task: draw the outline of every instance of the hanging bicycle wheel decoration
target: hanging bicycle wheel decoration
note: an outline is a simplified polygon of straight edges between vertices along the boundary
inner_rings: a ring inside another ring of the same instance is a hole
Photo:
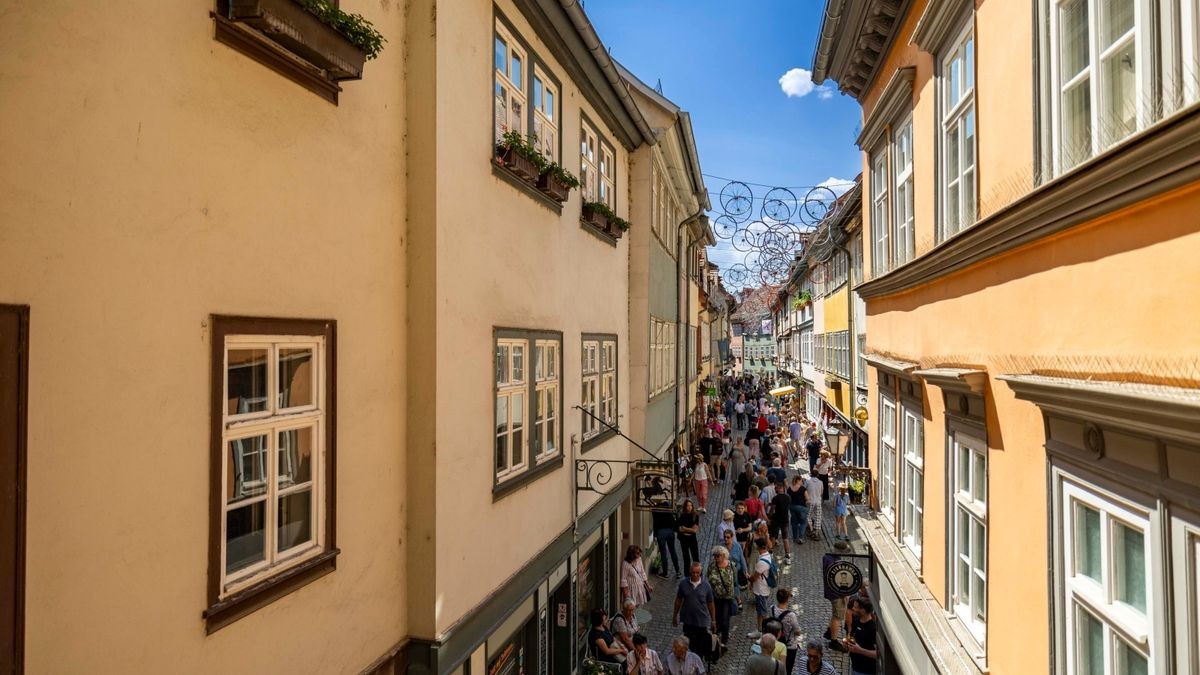
[[[841,205],[838,192],[826,185],[807,188],[798,193],[795,188],[762,186],[747,181],[720,179],[724,182],[718,193],[718,210],[711,215],[711,223],[714,235],[740,254],[740,260],[724,269],[722,275],[726,284],[734,288],[757,283],[774,285],[784,283],[796,258],[807,250],[822,251],[821,259],[810,266],[808,277],[818,283],[826,278],[829,252],[824,250],[833,245],[832,228],[820,226],[837,213]],[[759,187],[761,196],[756,197],[753,186]]]

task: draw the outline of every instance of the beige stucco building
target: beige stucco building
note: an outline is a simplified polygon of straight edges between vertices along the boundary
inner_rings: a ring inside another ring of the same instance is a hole
[[[639,456],[624,434],[656,450],[673,448],[695,396],[685,352],[697,302],[685,279],[709,230],[698,214],[708,204],[686,113],[627,87],[578,4],[550,0],[343,2],[342,9],[364,14],[387,40],[375,61],[289,0],[234,3],[133,3],[99,9],[58,3],[6,13],[2,38],[0,226],[0,368],[5,552],[0,670],[33,673],[103,672],[480,673],[517,663],[528,673],[570,673],[578,664],[589,609],[615,606],[617,553],[647,534],[630,506],[626,462]],[[495,143],[507,130],[536,135],[536,149],[581,179],[581,187],[558,196]]]
[[[1200,156],[1195,2],[911,2],[830,0],[814,62],[814,80],[831,79],[862,104],[863,197],[865,281],[856,288],[866,302],[872,443],[870,455],[878,512],[858,518],[871,542],[887,672],[1200,673],[1200,426],[1200,384],[1195,361],[1200,334],[1194,290],[1200,282],[1200,230],[1196,218]]]

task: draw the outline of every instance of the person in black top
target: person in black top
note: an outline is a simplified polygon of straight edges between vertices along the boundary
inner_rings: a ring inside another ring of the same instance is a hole
[[[748,498],[751,486],[750,474],[746,471],[742,471],[736,478],[733,490],[735,503],[738,501],[743,501]]]
[[[721,441],[713,436],[712,428],[705,428],[703,437],[699,441],[699,445],[700,453],[703,457],[705,463],[711,465],[713,456],[720,456],[721,452]]]
[[[856,675],[874,675],[877,671],[877,643],[876,624],[873,613],[873,604],[869,598],[860,598],[857,602],[854,623],[850,637],[843,643],[850,655],[852,673]]]
[[[596,608],[591,611],[591,621],[592,627],[588,635],[588,648],[598,661],[610,663],[624,663],[626,659],[626,649],[615,638],[608,627],[606,612],[602,609]]]
[[[782,540],[785,554],[784,563],[790,562],[790,547],[789,524],[791,500],[785,491],[785,484],[781,481],[775,484],[775,495],[772,499],[768,508],[769,515],[768,530],[770,537],[775,540]]]
[[[689,570],[692,562],[700,562],[697,533],[698,535],[700,518],[695,506],[691,499],[684,500],[683,507],[676,519],[677,525],[677,533],[683,558],[684,570]],[[682,571],[681,576],[687,575],[687,571]]]
[[[810,473],[815,473],[815,467],[818,460],[822,445],[818,436],[814,433],[806,444],[806,450],[808,457],[808,461],[810,468]]]
[[[660,568],[657,575],[665,579],[670,575],[667,556],[673,564],[675,573],[682,577],[684,573],[679,561],[676,550],[676,518],[674,512],[654,511],[652,515],[652,523],[655,538],[659,548]]]
[[[742,545],[742,551],[749,551],[746,547],[750,541],[750,534],[754,529],[754,518],[746,509],[746,503],[740,501],[733,505],[733,533],[738,535],[738,544]],[[748,554],[745,560],[751,560]]]

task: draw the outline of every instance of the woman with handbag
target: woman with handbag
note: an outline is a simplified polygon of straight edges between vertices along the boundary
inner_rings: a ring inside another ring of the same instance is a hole
[[[716,616],[717,632],[723,645],[728,643],[730,623],[734,610],[737,589],[736,566],[730,562],[730,552],[723,546],[713,546],[712,553],[713,559],[708,568],[707,579],[713,591]]]
[[[621,565],[620,582],[622,600],[632,600],[637,608],[643,605],[649,600],[649,594],[652,588],[649,584],[643,563],[643,549],[637,545],[629,545]]]

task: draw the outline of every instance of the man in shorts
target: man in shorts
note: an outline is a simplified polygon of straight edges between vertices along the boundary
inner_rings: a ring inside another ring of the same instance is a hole
[[[772,560],[767,540],[759,537],[755,542],[758,555],[754,565],[751,577],[751,589],[755,599],[757,630],[746,635],[753,640],[761,637],[763,622],[770,617],[772,602],[770,597],[772,590],[768,583],[768,575],[771,568]]]

